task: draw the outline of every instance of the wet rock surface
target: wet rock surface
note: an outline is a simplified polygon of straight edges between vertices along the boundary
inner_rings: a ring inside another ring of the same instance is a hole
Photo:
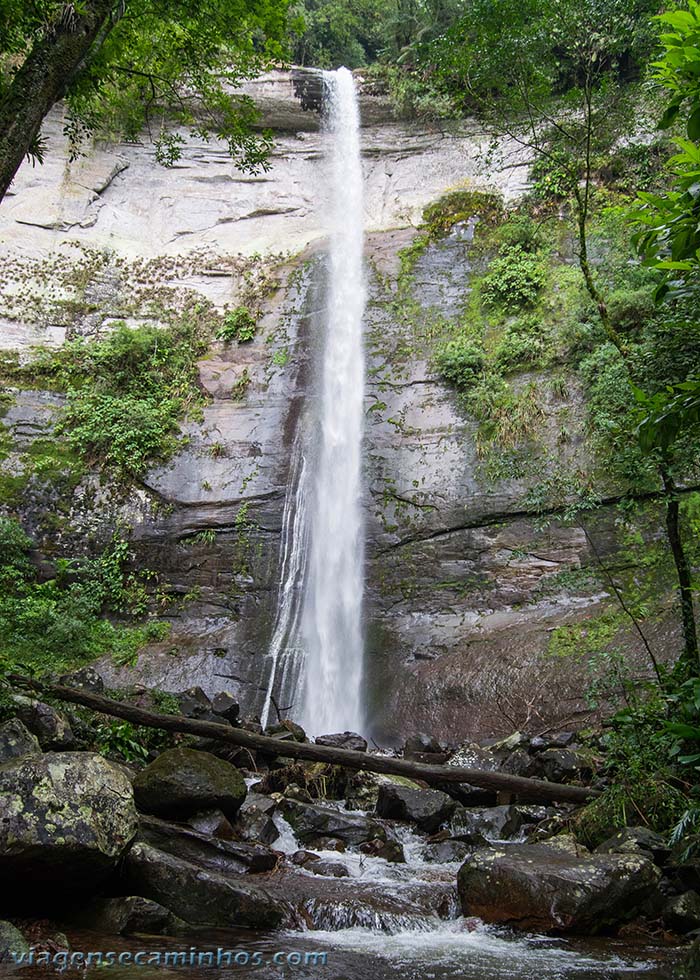
[[[581,847],[573,854],[570,848],[536,844],[481,849],[468,857],[459,872],[458,885],[464,915],[475,915],[489,923],[506,924],[518,929],[534,931],[595,933],[614,927],[630,918],[652,893],[660,881],[660,873],[650,860],[637,855],[590,855]]]
[[[326,806],[285,799],[280,801],[279,810],[291,825],[300,841],[305,842],[324,836],[336,838],[348,844],[357,845],[370,840],[386,838],[386,830],[380,821],[358,813],[349,812]]]
[[[421,830],[427,833],[433,833],[449,820],[456,808],[456,802],[446,794],[436,790],[417,790],[392,783],[386,783],[380,786],[376,809],[379,816],[385,818],[412,822]]]

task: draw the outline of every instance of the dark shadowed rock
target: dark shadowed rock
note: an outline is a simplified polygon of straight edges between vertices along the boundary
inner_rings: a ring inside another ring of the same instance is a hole
[[[426,833],[434,833],[452,816],[457,805],[453,799],[439,790],[414,789],[392,783],[385,783],[380,786],[376,810],[379,816],[384,818],[411,822],[416,824],[418,828]]]
[[[365,752],[367,749],[367,740],[357,733],[347,731],[342,733],[329,734],[321,735],[315,738],[315,744],[337,748]]]
[[[587,754],[577,752],[564,748],[550,748],[538,754],[536,758],[542,776],[549,781],[553,782],[566,783],[590,777],[594,771],[590,758]]]
[[[596,847],[595,852],[603,854],[608,853],[640,853],[644,856],[650,857],[657,862],[666,858],[669,854],[670,850],[664,838],[659,834],[646,827],[626,827]]]
[[[281,722],[267,727],[265,730],[265,735],[282,740],[291,739],[301,742],[306,741],[306,734],[303,728],[290,720],[286,719]]]
[[[279,805],[280,811],[292,826],[299,840],[305,844],[321,836],[338,838],[351,845],[357,845],[375,838],[386,839],[386,832],[378,821],[363,815],[314,804],[303,803],[295,800],[283,799]]]
[[[308,864],[306,868],[314,874],[328,877],[339,878],[350,877],[350,873],[347,867],[343,864],[339,862],[335,862],[322,859]]]
[[[264,888],[245,878],[228,877],[162,851],[146,843],[139,842],[130,849],[125,862],[125,875],[130,889],[163,905],[186,922],[197,925],[254,928],[274,928],[282,922],[285,911],[284,906],[269,895]]]
[[[438,863],[454,863],[463,861],[473,848],[466,843],[462,841],[454,839],[447,839],[447,840],[425,844],[422,853],[424,861]]]
[[[178,699],[180,713],[185,717],[203,720],[210,720],[213,713],[212,708],[212,703],[201,687],[196,686],[178,693],[174,696]]]
[[[450,831],[453,837],[468,843],[478,843],[480,839],[493,840],[499,840],[510,839],[516,835],[523,823],[523,818],[515,806],[497,806],[489,808],[470,809],[462,807],[456,809],[450,821]]]
[[[15,709],[16,716],[21,720],[28,730],[36,736],[42,748],[48,751],[69,751],[78,747],[78,741],[75,736],[68,721],[64,715],[51,706],[42,702],[28,697],[15,695],[12,699]]]
[[[187,822],[192,828],[200,833],[218,838],[224,840],[232,840],[236,837],[232,826],[228,819],[222,811],[218,809],[212,809],[199,812],[188,818]]]
[[[193,829],[156,818],[143,816],[140,822],[138,840],[152,845],[163,851],[197,864],[202,867],[224,874],[240,875],[246,873],[260,873],[272,870],[277,866],[278,855],[268,847],[258,843],[223,840],[200,833]]]
[[[381,858],[391,863],[405,863],[406,858],[403,847],[399,841],[395,840],[387,840],[375,839],[359,845],[359,850],[363,853],[376,857]]]
[[[214,714],[223,717],[232,724],[236,723],[239,717],[240,707],[238,702],[230,692],[221,692],[214,695],[211,703],[211,707]]]
[[[518,929],[548,932],[575,932],[593,935],[628,920],[655,889],[660,879],[660,872],[648,859],[637,855],[580,855],[564,847],[535,844],[480,849],[468,857],[459,872],[458,887],[464,916],[477,916],[486,922],[509,925]]]
[[[279,838],[279,832],[271,816],[272,811],[259,808],[252,804],[239,812],[235,827],[237,833],[244,841],[256,841],[266,844],[271,844]]]
[[[97,754],[81,752],[77,753],[49,753],[15,760],[0,767],[0,879],[3,883],[0,898],[16,905],[25,898],[36,906],[47,905],[70,894],[99,885],[114,868],[135,834],[137,817],[131,785],[122,771]]]
[[[66,686],[89,691],[93,693],[100,694],[104,692],[105,686],[102,678],[94,668],[89,665],[78,670],[62,675],[59,679],[59,683]]]
[[[130,935],[139,933],[155,935],[171,935],[177,933],[185,923],[168,909],[156,902],[139,896],[122,896],[110,898],[98,898],[92,901],[89,907],[81,910],[74,918],[75,923],[86,929],[110,935]]]
[[[663,921],[670,928],[679,933],[689,932],[700,927],[700,897],[696,891],[687,891],[682,894],[674,897],[665,905],[662,914]]]
[[[427,754],[432,755],[439,755],[443,753],[443,749],[438,740],[431,735],[424,733],[418,733],[409,737],[405,740],[403,752],[405,758],[410,759]]]
[[[15,759],[31,755],[41,754],[41,749],[38,740],[17,717],[0,725],[0,765]]]
[[[138,807],[145,812],[173,818],[186,817],[204,809],[220,809],[229,817],[235,817],[246,795],[246,786],[242,774],[231,764],[208,753],[185,748],[168,749],[138,774],[134,782],[134,794]]]

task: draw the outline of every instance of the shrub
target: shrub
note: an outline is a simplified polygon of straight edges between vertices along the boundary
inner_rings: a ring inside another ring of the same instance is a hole
[[[242,343],[251,341],[255,336],[257,328],[257,319],[251,311],[245,306],[240,306],[226,314],[222,325],[216,332],[216,338],[228,342],[236,340]]]
[[[494,353],[495,362],[498,368],[506,373],[523,367],[536,365],[541,362],[546,350],[546,346],[540,319],[532,314],[520,318],[507,326]]]
[[[654,315],[656,311],[652,290],[643,288],[636,289],[619,289],[610,294],[607,305],[610,316],[614,326],[620,332],[629,332],[646,324]]]
[[[177,437],[180,421],[190,409],[202,405],[202,395],[198,383],[197,360],[207,347],[193,322],[183,321],[168,328],[144,326],[132,330],[122,323],[106,336],[90,341],[80,338],[55,351],[43,352],[30,366],[31,372],[68,392],[67,404],[58,421],[57,432],[64,434],[69,447],[83,459],[112,467],[121,476],[140,477],[152,461],[162,462],[171,457],[181,444]]]
[[[172,456],[180,444],[177,437],[181,404],[178,399],[165,399],[160,402],[131,395],[114,395],[106,392],[81,390],[71,395],[56,431],[65,434],[69,445],[90,462],[99,461],[120,471],[138,477],[155,461],[163,461]]]
[[[131,555],[127,542],[116,536],[104,553],[94,558],[58,559],[56,577],[40,583],[28,556],[32,543],[16,520],[2,517],[0,525],[0,672],[16,666],[33,671],[60,671],[110,652],[117,661],[130,662],[146,641],[163,638],[168,629],[168,624],[153,621],[140,625],[117,625],[102,617],[105,612],[141,612],[144,607],[144,578],[149,574],[128,572]]]
[[[446,343],[438,350],[435,360],[437,369],[442,377],[457,388],[463,390],[467,389],[484,369],[485,363],[484,351],[472,340],[466,337],[459,337]]]
[[[541,259],[536,255],[525,251],[521,245],[501,247],[498,255],[491,263],[487,272],[482,280],[482,295],[487,302],[496,305],[500,305],[507,309],[517,309],[534,304],[546,281],[545,267]]]

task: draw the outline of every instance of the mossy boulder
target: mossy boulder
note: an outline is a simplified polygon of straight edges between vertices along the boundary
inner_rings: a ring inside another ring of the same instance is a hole
[[[0,920],[0,963],[6,962],[10,959],[12,954],[16,956],[28,955],[30,947],[22,933],[13,925],[9,922],[4,920]]]
[[[199,811],[210,809],[219,809],[229,818],[235,817],[245,799],[247,790],[243,776],[233,765],[209,753],[186,748],[175,748],[165,752],[138,774],[134,782],[134,792],[137,806],[145,812],[160,816],[176,818],[192,816]]]
[[[0,879],[3,883],[1,902],[4,898],[14,908],[27,902],[37,907],[97,886],[109,875],[136,834],[137,816],[130,782],[122,771],[99,755],[85,752],[29,756],[0,765]]]

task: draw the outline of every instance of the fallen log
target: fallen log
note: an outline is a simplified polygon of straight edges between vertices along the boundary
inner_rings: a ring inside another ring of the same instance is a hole
[[[596,791],[586,787],[561,784],[508,774],[447,765],[430,765],[387,756],[259,735],[226,724],[192,719],[181,716],[157,713],[125,702],[116,701],[88,691],[40,681],[17,675],[9,675],[7,679],[15,685],[66,702],[80,705],[101,713],[123,719],[138,725],[214,739],[271,755],[306,761],[318,762],[382,774],[402,776],[432,784],[463,783],[497,792],[504,792],[532,800],[568,802],[584,804],[600,794]]]

